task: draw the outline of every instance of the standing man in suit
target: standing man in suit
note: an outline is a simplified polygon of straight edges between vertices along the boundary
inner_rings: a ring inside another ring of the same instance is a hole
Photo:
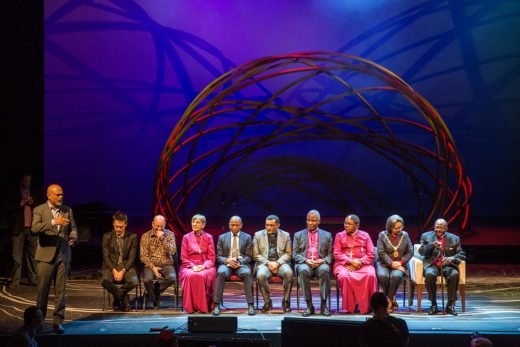
[[[141,239],[140,252],[141,262],[145,265],[144,272],[144,283],[148,297],[152,300],[154,309],[159,309],[160,300],[160,294],[177,281],[176,270],[175,272],[173,256],[176,252],[176,245],[174,233],[166,228],[166,221],[163,215],[157,215],[153,218],[152,225],[152,229],[144,234]]]
[[[294,235],[293,248],[293,258],[296,264],[295,267],[299,283],[303,291],[307,306],[306,310],[301,314],[305,317],[315,313],[315,309],[312,302],[311,286],[310,283],[311,278],[316,277],[319,281],[321,301],[320,313],[324,316],[331,316],[327,306],[327,302],[330,291],[330,267],[333,256],[332,237],[330,233],[318,228],[320,221],[320,213],[316,210],[312,210],[307,213],[307,228],[300,231]]]
[[[102,274],[102,286],[112,294],[114,298],[113,305],[114,312],[120,309],[125,312],[130,311],[128,292],[135,288],[138,284],[137,274],[135,268],[135,262],[137,251],[137,235],[126,230],[128,218],[124,212],[118,211],[113,216],[113,230],[104,234],[102,242],[103,259]],[[114,284],[121,284],[123,285],[119,288]]]
[[[37,246],[37,237],[31,232],[32,212],[35,202],[31,190],[31,175],[25,173],[21,178],[20,184],[16,185],[9,202],[8,212],[9,216],[9,227],[12,244],[12,252],[13,266],[9,288],[16,288],[20,283],[22,275],[22,268],[25,266],[27,277],[27,285],[36,286],[37,280],[37,263],[35,259],[35,254]]]
[[[54,280],[55,300],[55,307],[53,315],[53,331],[57,334],[64,334],[62,324],[64,320],[66,303],[65,296],[66,282],[71,259],[71,246],[76,242],[78,235],[76,226],[71,208],[63,204],[63,188],[56,184],[51,184],[47,190],[48,201],[34,209],[31,230],[38,235],[38,244],[35,257],[38,263],[37,268],[38,276],[36,305],[42,312],[45,319],[49,292],[51,284]]]
[[[282,309],[286,312],[290,312],[290,294],[292,287],[292,278],[293,272],[289,263],[291,259],[291,242],[289,233],[279,229],[280,223],[279,218],[275,215],[268,215],[265,224],[265,229],[255,233],[253,243],[253,257],[256,262],[256,277],[264,300],[264,304],[261,310],[264,314],[272,309],[272,303],[269,290],[268,281],[271,276],[275,275],[283,279],[283,288],[284,294],[282,304]]]
[[[446,220],[442,219],[436,219],[434,226],[434,230],[426,232],[421,235],[419,254],[424,257],[424,268],[425,284],[431,304],[428,314],[433,315],[438,313],[436,298],[437,278],[442,271],[442,275],[446,278],[448,290],[448,301],[445,309],[446,313],[456,316],[455,304],[457,295],[457,289],[459,285],[459,279],[458,264],[465,259],[465,252],[462,250],[459,237],[451,233],[447,232],[448,228],[448,224]]]
[[[215,306],[212,314],[216,316],[220,315],[220,304],[222,301],[225,279],[233,274],[238,275],[242,280],[244,284],[244,289],[248,306],[248,315],[255,315],[254,304],[252,290],[252,275],[250,265],[252,258],[252,239],[250,235],[242,231],[242,219],[238,216],[230,217],[229,226],[230,231],[219,236],[217,247],[217,263],[218,267],[216,281],[216,286],[214,298],[214,302]]]

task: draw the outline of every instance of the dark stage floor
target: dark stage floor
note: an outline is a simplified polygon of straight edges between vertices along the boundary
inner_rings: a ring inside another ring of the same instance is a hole
[[[461,312],[460,301],[458,306],[459,316],[453,317],[448,315],[428,316],[425,311],[430,304],[423,293],[423,312],[417,313],[414,305],[410,309],[401,307],[395,315],[405,319],[411,332],[417,334],[428,333],[452,333],[469,335],[476,330],[484,334],[511,333],[520,334],[520,265],[475,265],[469,264],[468,269],[466,289],[466,312]],[[163,308],[157,311],[150,309],[145,311],[139,310],[124,314],[109,310],[103,311],[103,296],[97,272],[91,269],[74,270],[68,285],[67,319],[65,324],[66,335],[96,335],[129,334],[143,335],[158,334],[149,329],[167,327],[179,333],[187,333],[187,314],[174,309],[174,302],[170,292],[162,299]],[[270,314],[261,314],[251,317],[245,313],[243,290],[241,283],[231,283],[226,286],[224,316],[238,316],[238,336],[250,336],[257,338],[268,336],[274,346],[280,344],[281,320],[285,317],[301,317],[302,309],[296,310],[296,290],[294,285],[292,299],[293,312],[284,315],[280,309],[281,292],[275,288],[272,293],[275,309]],[[2,284],[0,295],[0,307],[1,315],[0,334],[7,335],[22,324],[22,312],[26,307],[35,303],[35,287],[23,286],[11,289]],[[311,317],[324,320],[363,321],[369,316],[356,314],[348,315],[336,310],[334,288],[332,304],[333,314],[329,319],[318,316]],[[45,338],[53,334],[44,330],[41,345],[46,345]],[[52,312],[47,318],[47,330],[50,330]],[[319,298],[315,297],[315,305],[319,305]],[[402,304],[402,292],[398,301]]]

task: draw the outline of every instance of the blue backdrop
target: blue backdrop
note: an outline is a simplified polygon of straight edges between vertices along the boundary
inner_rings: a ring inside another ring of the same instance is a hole
[[[99,202],[137,216],[152,215],[154,174],[166,139],[189,103],[210,82],[233,67],[260,57],[304,51],[338,51],[373,60],[399,75],[439,111],[451,131],[467,172],[473,184],[472,213],[479,216],[520,216],[519,150],[520,114],[520,50],[517,42],[520,32],[520,2],[512,0],[455,1],[271,0],[231,1],[217,0],[67,1],[45,0],[45,181],[62,183],[68,204]],[[319,208],[323,215],[343,215],[348,212],[385,216],[396,212],[406,216],[416,215],[418,207],[407,179],[402,173],[366,149],[351,143],[336,144],[332,152],[328,144],[314,143],[264,149],[234,174],[228,187],[215,193],[203,213],[222,214],[224,205],[243,215],[262,216],[273,211],[282,215],[301,215],[311,208]],[[347,177],[334,174],[339,166],[349,172]],[[228,139],[221,137],[212,140],[220,144]]]

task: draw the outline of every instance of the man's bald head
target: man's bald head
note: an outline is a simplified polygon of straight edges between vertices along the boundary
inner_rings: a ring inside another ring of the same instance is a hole
[[[63,190],[60,185],[54,184],[49,185],[49,186],[47,190],[47,194],[48,200],[54,207],[60,207],[63,203]]]

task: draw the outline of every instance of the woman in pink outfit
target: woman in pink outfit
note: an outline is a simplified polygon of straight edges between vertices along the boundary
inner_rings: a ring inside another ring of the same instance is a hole
[[[356,302],[360,313],[365,314],[370,312],[369,302],[372,294],[377,291],[377,279],[373,265],[375,255],[373,243],[368,233],[358,229],[360,222],[358,215],[350,214],[345,219],[345,230],[336,235],[334,243],[334,259],[335,261],[333,270],[339,284],[342,298],[342,309],[347,311],[347,313],[354,313]]]
[[[180,279],[183,290],[183,306],[187,313],[199,312],[206,313],[210,313],[213,296],[216,274],[215,262],[216,258],[213,236],[203,231],[206,221],[205,215],[197,214],[192,217],[192,232],[185,234],[182,240],[181,253],[181,260]]]

